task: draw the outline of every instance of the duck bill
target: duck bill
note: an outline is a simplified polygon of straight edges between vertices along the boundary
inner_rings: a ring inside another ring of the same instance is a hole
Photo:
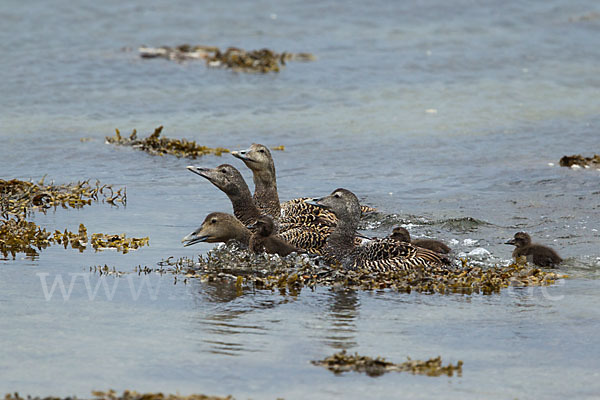
[[[181,242],[184,243],[184,247],[187,247],[195,244],[201,242],[205,242],[209,237],[208,235],[204,235],[198,236],[198,232],[194,231],[183,238]]]
[[[309,200],[305,200],[305,204],[306,203],[310,205],[325,209],[328,209],[329,207],[321,203],[324,198],[313,198]]]
[[[235,157],[242,160],[243,161],[247,161],[254,162],[254,160],[249,157],[248,156],[251,150],[249,147],[248,149],[236,151],[232,151],[231,154]]]
[[[503,244],[513,245],[516,245],[516,243],[515,239],[512,239],[508,241]]]
[[[211,180],[211,172],[212,170],[208,168],[204,168],[193,166],[187,166],[186,168],[190,171],[205,178],[209,180]]]

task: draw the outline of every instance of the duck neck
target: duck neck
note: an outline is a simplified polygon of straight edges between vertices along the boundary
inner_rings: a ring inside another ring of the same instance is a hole
[[[253,180],[255,185],[254,200],[256,206],[275,219],[279,219],[281,210],[277,189],[277,185],[274,171],[255,171],[253,175]]]
[[[337,224],[327,240],[326,248],[325,248],[327,255],[334,258],[339,262],[345,265],[352,256],[352,253],[355,247],[354,241],[356,233],[357,225],[339,220],[338,220]]]
[[[261,213],[260,211],[256,206],[252,197],[249,191],[246,195],[232,196],[229,197],[231,201],[233,207],[234,215],[245,225],[253,223],[260,217]]]
[[[246,227],[241,224],[238,224],[236,228],[235,233],[235,237],[233,238],[246,246],[248,246],[250,240],[251,234],[251,233]]]

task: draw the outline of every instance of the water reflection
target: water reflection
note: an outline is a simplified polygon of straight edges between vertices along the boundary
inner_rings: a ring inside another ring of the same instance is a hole
[[[353,290],[333,290],[329,292],[328,301],[328,311],[323,317],[327,323],[325,330],[325,336],[321,339],[329,346],[335,349],[349,349],[358,346],[356,321],[359,315],[360,302],[358,293]]]

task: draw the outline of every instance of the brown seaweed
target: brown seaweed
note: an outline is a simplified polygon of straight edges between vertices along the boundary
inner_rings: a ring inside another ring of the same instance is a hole
[[[125,254],[129,251],[149,244],[149,238],[127,238],[123,235],[107,235],[99,233],[92,234],[89,241],[86,227],[80,223],[78,232],[71,232],[66,229],[62,232],[57,230],[52,233],[34,223],[18,217],[14,217],[6,219],[0,218],[0,253],[6,258],[10,254],[14,259],[19,252],[31,257],[38,256],[38,252],[54,244],[63,245],[66,250],[69,246],[82,252],[91,244],[94,249],[98,251],[108,248],[113,248]]]
[[[2,217],[7,218],[12,215],[18,215],[25,216],[33,210],[42,211],[60,206],[64,208],[81,208],[94,202],[101,201],[113,205],[119,203],[126,205],[127,199],[126,188],[113,189],[111,185],[103,185],[97,180],[93,186],[88,180],[61,185],[51,184],[45,184],[43,179],[36,183],[16,179],[8,180],[0,180],[0,213]]]
[[[235,247],[223,246],[210,251],[204,256],[199,256],[197,261],[186,258],[162,260],[159,264],[160,270],[164,273],[182,274],[187,278],[198,278],[202,281],[217,281],[230,282],[250,291],[260,289],[265,290],[298,292],[305,288],[312,288],[320,286],[358,290],[376,290],[387,289],[407,293],[413,292],[447,294],[451,293],[470,294],[478,293],[490,295],[509,287],[540,286],[550,285],[566,276],[553,272],[548,272],[530,265],[522,259],[507,266],[497,266],[483,267],[469,265],[466,260],[462,260],[462,266],[457,268],[415,268],[410,270],[378,272],[355,270],[344,270],[329,266],[319,265],[319,260],[305,255],[292,255],[282,258],[278,256],[263,254],[255,255]],[[147,266],[146,271],[156,271]]]
[[[265,73],[272,72],[279,72],[281,67],[290,61],[315,61],[316,57],[309,53],[287,53],[289,52],[278,53],[272,50],[268,49],[253,50],[249,51],[233,47],[228,47],[225,51],[221,51],[218,47],[197,45],[195,46],[186,44],[174,47],[164,46],[156,48],[146,47],[140,47],[139,51],[141,58],[163,58],[180,62],[187,60],[205,60],[208,67],[216,67],[229,68],[236,71]]]
[[[381,357],[373,358],[366,356],[361,356],[356,353],[354,355],[348,354],[343,350],[322,360],[312,361],[312,364],[325,367],[336,374],[352,371],[363,372],[370,376],[374,377],[382,375],[387,372],[409,372],[413,374],[427,375],[432,377],[445,375],[451,377],[456,372],[458,376],[462,376],[462,368],[463,362],[459,360],[456,365],[450,364],[443,367],[441,357],[432,358],[425,361],[408,359],[407,361],[397,364],[388,361]]]
[[[185,139],[172,139],[160,136],[162,132],[163,126],[159,126],[151,135],[143,139],[137,139],[137,132],[135,128],[128,138],[121,136],[120,132],[117,128],[115,136],[110,137],[106,137],[106,143],[124,146],[129,146],[146,152],[153,155],[158,155],[162,156],[168,154],[178,157],[184,157],[194,159],[205,155],[212,154],[220,156],[224,153],[229,153],[229,150],[224,148],[211,148],[199,145],[194,141],[189,141]]]
[[[93,391],[91,399],[94,400],[233,400],[233,396],[220,397],[222,396],[213,396],[201,394],[192,394],[187,396],[176,394],[150,393],[139,393],[135,391],[126,390],[121,394],[119,394],[113,390],[106,391]],[[6,400],[78,400],[76,396],[63,398],[50,396],[46,397],[37,397],[28,396],[24,397],[15,392],[10,394],[6,394],[4,398]]]
[[[590,157],[584,157],[580,155],[563,156],[559,162],[560,166],[565,167],[572,167],[576,166],[584,168],[589,168],[591,167],[600,168],[600,155],[595,154],[594,156]]]

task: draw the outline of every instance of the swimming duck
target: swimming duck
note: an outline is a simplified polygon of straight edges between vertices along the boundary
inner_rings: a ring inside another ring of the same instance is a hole
[[[504,243],[516,246],[516,247],[512,254],[513,258],[517,259],[518,257],[525,256],[527,260],[540,267],[554,267],[563,261],[561,257],[551,248],[538,244],[532,243],[530,235],[524,232],[519,232],[514,235],[514,238]]]
[[[309,215],[313,215],[319,218],[321,224],[326,224],[330,226],[335,225],[335,216],[331,213],[325,211],[307,203],[308,198],[301,198],[295,199],[282,203],[279,202],[277,187],[276,174],[274,163],[270,150],[264,145],[254,143],[249,149],[238,151],[233,151],[231,154],[235,157],[242,160],[247,167],[252,170],[255,187],[254,197],[255,205],[265,213],[276,219],[282,218],[287,219]],[[376,210],[367,206],[361,206],[361,211],[365,212],[371,212]]]
[[[241,173],[234,167],[228,164],[223,164],[211,169],[192,166],[188,166],[187,169],[194,173],[199,175],[206,179],[226,194],[232,203],[234,214],[244,225],[250,225],[257,221],[261,215],[261,211],[256,207],[249,189]]]
[[[248,227],[255,232],[251,235],[248,248],[255,253],[259,253],[266,252],[270,254],[277,254],[281,256],[286,256],[293,252],[302,252],[304,251],[290,244],[281,238],[274,234],[274,224],[273,219],[269,216],[263,215],[252,225]]]
[[[231,240],[235,240],[239,242],[244,246],[248,246],[251,236],[251,232],[233,215],[220,212],[214,212],[207,215],[201,226],[197,229],[184,237],[182,241],[185,247],[201,242],[216,243],[220,242],[225,243]]]
[[[448,254],[451,250],[448,246],[440,241],[435,240],[431,239],[415,239],[411,240],[410,234],[407,229],[399,226],[393,229],[392,233],[389,237],[400,242],[404,242],[413,244],[415,246],[428,249],[436,252],[442,254]]]
[[[234,215],[246,226],[254,224],[262,214],[255,204],[247,184],[239,171],[234,167],[228,164],[222,164],[215,168],[202,168],[188,165],[187,169],[207,179],[228,196],[233,206]],[[310,215],[286,218],[279,221],[274,221],[274,228],[281,238],[296,247],[321,256],[321,250],[325,244],[327,236],[330,230],[330,226],[321,222],[318,216]]]
[[[338,222],[328,239],[325,250],[329,258],[335,260],[347,269],[366,269],[374,271],[406,270],[418,267],[428,268],[441,266],[449,263],[448,259],[439,254],[427,249],[416,247],[409,243],[399,242],[389,238],[375,239],[357,247],[355,243],[355,237],[361,214],[361,209],[358,199],[351,191],[342,188],[334,190],[329,196],[312,200],[311,204],[327,209],[336,215]]]

